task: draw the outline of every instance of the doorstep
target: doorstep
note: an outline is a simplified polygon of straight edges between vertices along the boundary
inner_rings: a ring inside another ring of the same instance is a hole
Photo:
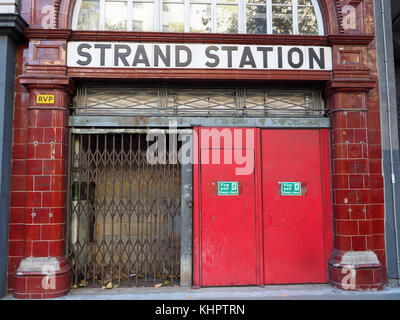
[[[400,287],[396,286],[387,286],[381,291],[367,291],[351,292],[345,291],[335,288],[328,284],[312,285],[279,285],[259,287],[217,287],[196,289],[181,287],[172,287],[150,288],[146,287],[128,288],[118,288],[107,290],[92,288],[72,289],[68,295],[51,300],[400,300]],[[2,300],[13,300],[13,297],[10,295],[3,298]]]

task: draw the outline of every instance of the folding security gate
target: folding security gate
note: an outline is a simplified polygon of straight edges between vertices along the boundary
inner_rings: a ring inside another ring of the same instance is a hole
[[[150,164],[146,157],[146,153],[151,142],[147,141],[145,133],[81,133],[70,133],[70,189],[68,214],[69,240],[69,256],[75,285],[98,287],[105,285],[117,285],[121,287],[154,285],[161,282],[165,285],[179,284],[180,268],[180,245],[181,169],[178,162],[173,162]],[[165,152],[166,159],[175,151],[168,147]]]

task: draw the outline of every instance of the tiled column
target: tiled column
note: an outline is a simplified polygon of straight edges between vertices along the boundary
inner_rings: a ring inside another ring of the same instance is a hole
[[[24,256],[16,273],[14,296],[18,298],[51,298],[64,295],[68,292],[71,286],[71,271],[67,261],[65,249],[66,199],[67,177],[67,119],[68,111],[67,106],[71,87],[69,79],[65,78],[47,80],[22,79],[21,83],[29,89],[28,126],[27,187],[24,235]],[[55,98],[53,103],[38,103],[38,95],[44,95]]]
[[[331,116],[331,149],[333,200],[334,230],[334,249],[329,265],[329,272],[330,280],[333,285],[345,290],[382,289],[384,280],[382,264],[374,250],[374,212],[383,206],[382,175],[378,163],[371,159],[376,152],[374,143],[371,139],[368,128],[367,88],[334,88],[330,87],[328,91]]]

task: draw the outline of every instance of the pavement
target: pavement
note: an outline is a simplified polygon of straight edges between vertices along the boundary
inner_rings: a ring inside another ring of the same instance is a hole
[[[88,288],[72,289],[68,295],[53,300],[189,300],[285,300],[400,300],[400,287],[396,285],[387,286],[381,291],[371,291],[349,292],[335,288],[328,284],[323,284],[319,285],[281,285],[258,287],[231,287],[203,288],[197,289],[178,287],[172,287],[150,288],[146,287],[128,288],[118,288],[107,290]],[[2,300],[15,300],[10,295],[3,298]]]

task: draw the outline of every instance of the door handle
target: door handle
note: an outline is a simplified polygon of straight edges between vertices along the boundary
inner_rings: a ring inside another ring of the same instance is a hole
[[[267,214],[267,226],[271,226],[272,224],[272,218],[271,214]]]

